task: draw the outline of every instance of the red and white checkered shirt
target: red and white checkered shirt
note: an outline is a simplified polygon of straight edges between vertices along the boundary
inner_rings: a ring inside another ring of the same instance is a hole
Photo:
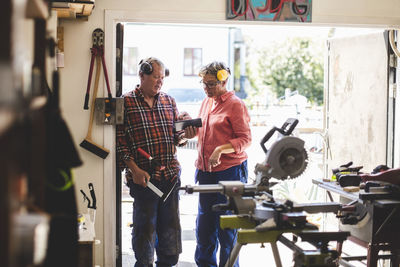
[[[174,133],[174,121],[176,121],[178,116],[178,112],[174,98],[171,97],[163,92],[161,92],[154,96],[155,100],[153,107],[150,107],[144,100],[144,96],[137,86],[136,89],[123,95],[125,111],[124,112],[124,125],[117,125],[117,151],[119,159],[119,167],[122,169],[127,168],[124,160],[132,160],[142,169],[150,173],[151,169],[150,161],[136,151],[140,147],[167,168],[162,171],[164,175],[161,175],[160,170],[155,170],[154,175],[156,179],[163,177],[168,180],[175,180],[180,170],[180,165],[177,159],[176,150],[179,140],[179,133]]]

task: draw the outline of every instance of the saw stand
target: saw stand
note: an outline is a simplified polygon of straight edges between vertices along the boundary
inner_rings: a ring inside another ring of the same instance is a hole
[[[261,244],[270,243],[276,266],[283,267],[281,260],[277,244],[278,240],[294,252],[293,260],[295,267],[315,267],[317,266],[336,267],[340,255],[340,251],[329,249],[327,244],[331,241],[336,241],[340,246],[347,238],[350,232],[318,232],[318,227],[308,223],[301,223],[292,227],[284,226],[279,226],[261,231],[258,230],[257,222],[251,216],[235,215],[225,215],[220,217],[220,225],[222,229],[238,229],[236,243],[226,264],[225,267],[232,267],[237,259],[240,251],[243,245],[259,243]],[[295,244],[299,236],[302,241],[312,244],[316,248],[313,250],[305,250]],[[293,240],[290,240],[282,234],[293,233]],[[284,217],[289,216],[291,214],[285,214]]]
[[[281,238],[283,233],[299,233],[304,230],[316,230],[316,228],[311,226],[301,229],[297,229],[277,230],[279,229],[259,232],[255,229],[257,224],[249,218],[244,217],[235,215],[225,215],[220,217],[220,223],[221,229],[238,229],[237,236],[237,240],[235,245],[231,252],[229,259],[225,265],[225,267],[232,267],[237,259],[240,251],[243,245],[259,243],[262,244],[266,243],[270,243],[274,258],[276,266],[278,267],[282,267],[282,263],[277,245],[277,241]]]
[[[340,252],[328,249],[328,242],[335,241],[340,245],[347,237],[350,232],[318,232],[318,227],[307,222],[305,212],[309,213],[330,212],[337,213],[341,208],[341,204],[335,203],[293,204],[290,200],[283,203],[275,202],[265,186],[248,185],[238,181],[223,181],[218,184],[210,185],[187,186],[179,188],[191,194],[195,192],[204,193],[217,193],[226,194],[228,201],[226,204],[221,204],[213,206],[213,211],[231,210],[237,215],[224,215],[220,216],[220,225],[221,229],[238,229],[237,240],[229,259],[224,267],[229,267],[233,266],[238,256],[242,246],[251,243],[270,243],[275,261],[277,267],[282,267],[281,261],[277,245],[278,240],[294,251],[295,259],[295,267],[300,266],[314,267],[319,266],[337,266],[337,262]],[[316,247],[316,249],[311,251],[305,251],[296,245],[294,241],[289,240],[282,235],[285,233],[292,233],[296,242],[298,237]],[[265,197],[260,201],[260,195]]]

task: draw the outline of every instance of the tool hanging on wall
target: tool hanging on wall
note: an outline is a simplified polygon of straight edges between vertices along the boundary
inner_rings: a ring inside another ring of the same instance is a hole
[[[97,144],[92,141],[92,129],[94,118],[94,109],[95,97],[94,97],[97,93],[100,74],[100,65],[101,63],[98,59],[96,62],[96,70],[95,83],[93,91],[93,95],[91,104],[90,113],[89,124],[87,134],[85,138],[80,144],[80,146],[87,150],[104,159],[108,156],[109,152],[109,150]]]
[[[97,202],[94,187],[92,183],[89,183],[88,186],[91,197],[91,201],[90,199],[81,188],[80,192],[82,193],[84,200],[88,202],[87,208],[90,208],[96,210],[97,208]]]
[[[106,82],[107,90],[108,94],[108,98],[105,99],[105,121],[107,122],[110,120],[112,108],[112,96],[108,76],[108,74],[105,62],[104,51],[104,30],[98,28],[93,31],[92,35],[92,39],[93,43],[91,50],[91,59],[88,78],[87,88],[85,98],[84,109],[89,109],[88,105],[90,92],[91,82],[93,70],[94,62],[96,58],[99,59],[100,57],[103,68],[104,75]],[[97,95],[93,94],[93,98],[96,98]]]
[[[88,186],[90,193],[91,199],[90,199],[81,188],[80,192],[82,193],[84,202],[86,201],[88,202],[87,207],[87,213],[79,214],[81,215],[77,217],[81,219],[82,227],[79,227],[79,240],[83,241],[92,240],[95,238],[95,227],[96,211],[97,205],[96,196],[93,184],[89,182]]]
[[[86,138],[80,143],[80,146],[87,150],[104,159],[108,156],[109,150],[97,144],[92,141],[92,128],[94,119],[95,103],[95,99],[97,95],[98,88],[100,77],[100,69],[102,64],[108,92],[108,104],[106,104],[106,109],[110,115],[110,105],[112,98],[108,77],[107,70],[105,65],[104,54],[104,31],[98,28],[93,31],[92,35],[92,39],[93,43],[91,50],[91,60],[87,88],[85,99],[84,110],[89,108],[88,104],[94,63],[96,60],[96,70],[95,81],[90,109],[90,113],[89,124]]]

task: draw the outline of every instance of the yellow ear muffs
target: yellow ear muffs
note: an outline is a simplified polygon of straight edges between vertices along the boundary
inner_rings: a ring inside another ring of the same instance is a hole
[[[226,71],[228,70],[222,69],[218,71],[217,74],[217,78],[219,81],[223,81],[227,80],[227,79],[229,75],[230,74]]]

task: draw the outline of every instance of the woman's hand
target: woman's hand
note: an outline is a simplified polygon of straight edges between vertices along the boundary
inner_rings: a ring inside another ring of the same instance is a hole
[[[221,156],[221,152],[222,152],[220,148],[218,147],[217,146],[211,155],[209,159],[208,166],[209,171],[211,172],[212,170],[212,168],[214,168],[221,164],[220,158]]]

